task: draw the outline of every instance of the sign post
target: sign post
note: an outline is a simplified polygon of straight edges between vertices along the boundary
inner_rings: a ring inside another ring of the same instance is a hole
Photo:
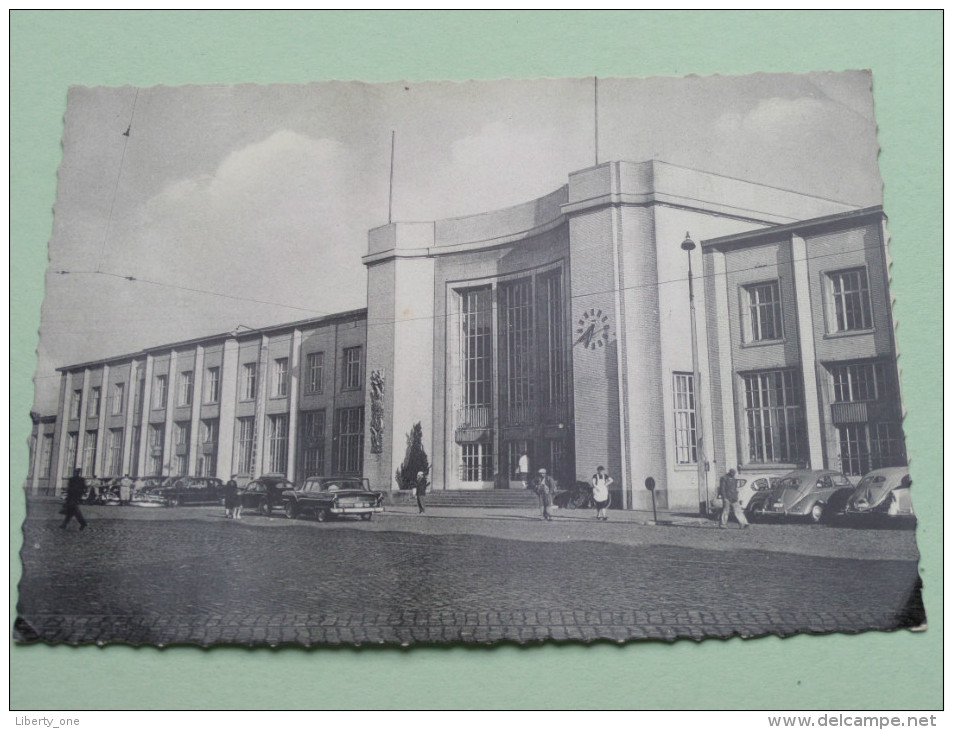
[[[653,522],[657,524],[656,500],[654,492],[656,484],[654,478],[650,476],[646,478],[645,482],[645,486],[647,490],[649,490],[652,496],[653,514]]]

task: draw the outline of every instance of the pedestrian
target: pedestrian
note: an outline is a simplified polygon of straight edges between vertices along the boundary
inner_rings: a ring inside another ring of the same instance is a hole
[[[422,471],[418,471],[416,478],[416,486],[415,490],[416,500],[420,514],[425,514],[425,503],[424,498],[428,484],[425,473]]]
[[[226,518],[236,518],[240,517],[239,506],[238,485],[235,479],[237,475],[233,474],[225,486],[225,514]]]
[[[120,506],[123,506],[131,501],[133,488],[133,481],[127,472],[122,478],[119,484],[120,502]]]
[[[719,484],[718,493],[722,500],[723,506],[720,518],[720,528],[727,528],[729,516],[729,512],[733,512],[740,528],[743,529],[749,526],[738,498],[738,489],[734,469],[729,469],[727,473],[721,477]]]
[[[553,498],[556,488],[555,483],[552,477],[548,476],[545,468],[540,468],[534,484],[535,490],[538,496],[542,510],[542,516],[544,520],[550,521],[554,518],[551,512],[553,505]]]
[[[613,484],[613,480],[606,472],[605,467],[600,465],[591,480],[593,501],[597,510],[596,519],[607,521],[607,511],[610,501],[610,497],[608,487]]]
[[[81,511],[79,506],[87,487],[85,479],[81,475],[81,469],[75,468],[73,476],[68,480],[65,506],[61,512],[65,517],[60,527],[65,530],[71,518],[75,517],[79,523],[81,532],[86,528],[87,523]]]
[[[523,483],[524,488],[528,489],[530,488],[529,475],[530,466],[529,465],[529,457],[524,449],[519,457],[517,469],[516,478]]]

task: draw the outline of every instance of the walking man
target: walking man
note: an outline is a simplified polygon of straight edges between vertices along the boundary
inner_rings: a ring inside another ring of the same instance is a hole
[[[608,488],[614,481],[605,471],[605,467],[600,465],[591,480],[593,501],[594,500],[597,511],[596,519],[607,521],[607,509],[609,505],[610,499]]]
[[[79,523],[81,532],[86,528],[87,523],[83,516],[79,506],[87,487],[85,479],[81,475],[81,469],[76,468],[73,475],[68,481],[65,506],[63,511],[65,517],[60,527],[65,530],[71,518],[75,517]]]
[[[529,458],[526,452],[523,451],[518,460],[517,472],[516,475],[517,479],[521,481],[526,489],[530,488],[529,479]]]
[[[236,475],[233,474],[229,480],[225,485],[225,514],[226,518],[237,518],[240,514],[238,511],[239,498],[238,491],[238,485],[235,479]]]
[[[743,529],[749,526],[739,502],[737,484],[735,478],[735,469],[729,469],[726,475],[722,476],[719,485],[718,491],[723,503],[723,507],[720,519],[720,528],[727,528],[729,516],[729,511],[733,512],[740,528]]]
[[[553,497],[556,488],[554,480],[547,475],[546,469],[540,468],[534,486],[539,498],[542,510],[542,516],[544,520],[550,521],[554,518],[551,513],[551,508],[553,504]]]
[[[419,471],[416,476],[416,484],[415,493],[417,505],[419,510],[419,514],[425,514],[425,503],[424,498],[428,484],[425,473],[423,471]]]

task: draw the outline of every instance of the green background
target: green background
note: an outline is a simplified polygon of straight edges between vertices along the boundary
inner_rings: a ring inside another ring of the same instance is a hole
[[[341,12],[17,11],[11,12],[11,613],[15,604],[24,502],[20,488],[26,472],[33,371],[67,86],[84,85],[302,82],[331,79],[376,81],[558,76],[662,75],[872,69],[893,266],[892,271],[908,443],[912,463],[929,631],[917,634],[906,632],[721,641],[479,648],[442,647],[303,650],[15,646],[11,648],[11,709],[206,708],[594,708],[935,709],[941,707],[942,595],[941,433],[941,12],[824,12],[813,11],[717,12]],[[319,692],[287,692],[291,677],[318,682]]]

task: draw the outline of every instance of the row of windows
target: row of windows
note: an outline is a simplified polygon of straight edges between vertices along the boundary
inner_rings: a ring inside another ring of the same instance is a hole
[[[218,450],[218,419],[205,419],[200,422],[201,427],[197,460],[194,470],[190,469],[190,447],[191,423],[187,421],[172,423],[171,475],[215,476]],[[66,469],[69,474],[78,466],[85,475],[117,476],[121,474],[124,439],[124,428],[107,430],[107,444],[101,469],[97,469],[98,431],[89,429],[84,435],[82,459],[78,461],[79,432],[68,432],[67,437]],[[339,408],[336,413],[334,470],[341,473],[360,473],[363,465],[363,444],[364,408]],[[302,458],[302,477],[324,474],[325,465],[325,414],[323,410],[303,412],[300,438]],[[267,452],[263,472],[288,472],[289,434],[287,414],[269,415],[266,425]],[[256,444],[255,417],[237,418],[235,468],[240,473],[254,472],[258,457]],[[149,424],[146,474],[161,475],[165,456],[165,424]],[[49,477],[52,454],[53,434],[44,436],[40,476]],[[138,444],[140,431],[138,426],[133,429],[131,464],[138,464]]]
[[[825,273],[825,291],[828,332],[835,333],[868,330],[873,327],[872,312],[867,272],[863,267]],[[763,342],[783,339],[783,326],[780,281],[774,280],[742,286],[743,296],[742,327],[744,342]]]

